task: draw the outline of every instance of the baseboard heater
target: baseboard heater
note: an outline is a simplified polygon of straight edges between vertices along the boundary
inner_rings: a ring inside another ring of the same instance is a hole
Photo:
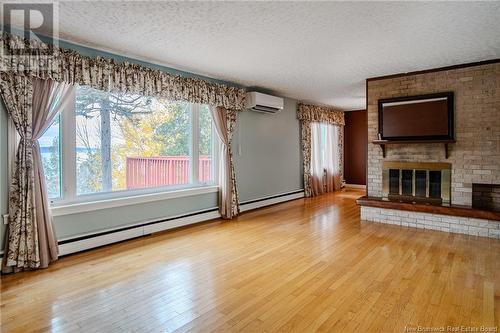
[[[213,208],[206,210],[200,211],[159,220],[146,222],[138,224],[83,235],[65,239],[58,241],[60,255],[62,256],[87,250],[130,239],[136,238],[171,229],[207,221],[221,217],[217,208]],[[281,194],[243,202],[240,205],[241,212],[247,211],[304,197],[304,190],[298,190]]]
[[[270,196],[262,198],[246,201],[240,203],[240,211],[243,212],[263,207],[275,204],[302,198],[304,197],[304,190],[296,190],[298,191],[287,192],[282,194]]]

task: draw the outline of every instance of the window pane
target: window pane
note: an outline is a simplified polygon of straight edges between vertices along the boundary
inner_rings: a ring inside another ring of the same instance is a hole
[[[198,143],[199,151],[199,183],[206,184],[213,183],[213,160],[212,156],[213,152],[213,142],[212,119],[208,105],[201,105],[199,108],[199,145]]]
[[[102,166],[101,115],[106,112],[102,107],[107,98],[106,93],[88,87],[82,86],[77,88],[76,97],[76,157],[77,195],[93,193],[99,192],[103,190],[102,181]]]
[[[87,87],[78,87],[76,98],[76,123],[77,137],[76,141],[77,159],[77,195],[158,187],[186,185],[190,183],[191,161],[192,104],[184,102],[174,102],[162,99],[127,94],[103,92]],[[207,131],[211,132],[204,119],[203,131],[205,159],[211,159],[210,137],[206,137]],[[203,118],[210,117],[207,107]]]
[[[117,128],[120,128],[120,139],[116,141],[116,149],[113,149],[113,162],[118,175],[114,175],[115,180],[124,180],[123,188],[120,183],[120,189],[134,189],[167,186],[184,185],[190,183],[190,169],[191,104],[181,102],[172,102],[165,100],[153,99],[150,112],[137,113],[132,117],[123,119]],[[120,176],[123,171],[124,177]]]
[[[60,142],[60,118],[59,116],[54,119],[52,124],[38,141],[40,147],[42,163],[45,177],[48,194],[49,198],[53,199],[61,197],[61,165]]]

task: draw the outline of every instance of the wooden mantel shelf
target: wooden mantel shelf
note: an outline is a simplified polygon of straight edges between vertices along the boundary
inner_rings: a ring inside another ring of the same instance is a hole
[[[448,159],[449,155],[448,144],[457,142],[455,141],[457,140],[453,140],[447,139],[449,140],[375,140],[371,142],[374,144],[380,145],[383,155],[384,159],[386,156],[386,145],[397,144],[423,144],[436,143],[443,144],[446,159]]]
[[[500,211],[481,210],[467,206],[453,205],[438,205],[422,203],[418,203],[389,200],[378,197],[363,196],[363,197],[357,199],[357,205],[364,206],[400,210],[404,210],[408,211],[455,216],[484,219],[500,221]]]

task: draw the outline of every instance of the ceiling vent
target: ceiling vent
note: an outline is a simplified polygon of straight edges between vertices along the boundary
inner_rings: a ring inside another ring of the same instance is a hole
[[[276,113],[282,110],[284,103],[284,99],[282,98],[257,92],[248,92],[246,95],[246,107],[254,111],[264,113],[271,114]]]

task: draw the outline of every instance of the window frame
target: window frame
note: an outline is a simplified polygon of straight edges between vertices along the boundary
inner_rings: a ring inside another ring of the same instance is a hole
[[[71,103],[58,115],[60,123],[59,133],[60,167],[60,196],[56,198],[50,198],[50,206],[55,209],[55,215],[63,215],[71,213],[92,210],[91,206],[102,206],[106,208],[153,201],[171,198],[214,192],[218,192],[218,165],[220,141],[216,132],[213,120],[211,124],[212,182],[199,182],[199,114],[200,104],[187,102],[191,107],[190,136],[190,164],[189,184],[163,186],[129,190],[128,189],[105,192],[99,192],[77,195],[76,143],[76,115],[75,111],[76,95],[76,89],[71,89]],[[12,169],[19,140],[19,136],[12,122],[9,117],[8,135],[9,143],[8,151],[9,163],[9,183],[12,175]],[[67,207],[76,206],[73,208]]]

